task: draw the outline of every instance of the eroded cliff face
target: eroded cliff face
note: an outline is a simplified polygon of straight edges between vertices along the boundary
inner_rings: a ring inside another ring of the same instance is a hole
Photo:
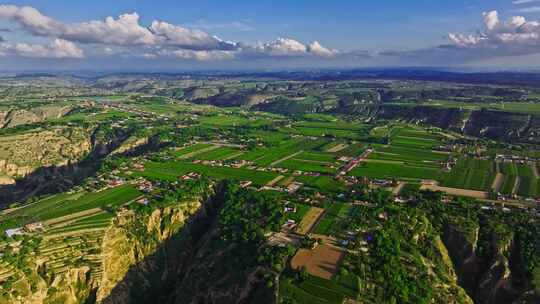
[[[479,227],[475,227],[471,229],[464,230],[454,225],[447,225],[443,233],[443,240],[454,263],[456,272],[458,275],[458,280],[460,285],[469,290],[474,289],[476,282],[475,278],[478,272],[477,242],[478,242]]]
[[[99,125],[86,128],[72,127],[61,127],[48,130],[39,130],[34,132],[52,133],[56,136],[43,138],[27,135],[28,131],[19,136],[23,136],[29,143],[24,147],[24,142],[14,139],[9,142],[15,143],[3,152],[1,148],[4,143],[0,144],[0,159],[10,159],[4,163],[12,163],[11,159],[19,160],[13,168],[17,169],[21,165],[30,168],[20,176],[10,176],[0,171],[0,181],[3,185],[0,189],[0,204],[7,204],[18,201],[24,201],[32,196],[57,193],[67,191],[84,180],[86,177],[94,175],[97,171],[103,159],[120,146],[132,133],[133,129],[111,129],[106,126]],[[23,158],[16,155],[29,154]],[[34,155],[43,155],[36,159]]]
[[[213,222],[208,231],[200,241],[196,244],[189,255],[184,256],[182,267],[178,268],[174,278],[171,282],[172,286],[168,295],[163,299],[164,303],[176,304],[191,303],[258,303],[250,299],[256,298],[260,300],[265,299],[264,303],[274,303],[275,298],[273,294],[273,290],[267,287],[265,275],[268,274],[268,270],[256,265],[251,261],[241,257],[248,255],[254,258],[260,255],[256,247],[238,243],[224,244],[220,241],[220,236]]]
[[[53,118],[59,118],[69,113],[73,108],[72,106],[61,106],[49,105],[27,109],[13,109],[0,112],[0,128],[7,128],[14,127],[20,125],[32,123],[41,122]]]
[[[11,291],[0,295],[0,303],[32,304],[53,303],[132,303],[137,298],[134,294],[151,293],[151,289],[159,289],[168,276],[168,272],[176,268],[168,262],[174,262],[182,251],[182,231],[193,218],[204,216],[204,198],[174,204],[170,206],[153,210],[150,214],[131,211],[120,212],[107,229],[100,233],[93,233],[91,237],[83,233],[64,240],[58,240],[60,246],[65,243],[73,243],[73,237],[78,240],[74,244],[53,253],[49,249],[36,251],[30,259],[31,268],[25,272],[19,271],[11,273],[18,278],[12,285]],[[74,256],[81,256],[81,261],[59,259],[58,256],[73,250],[87,250]],[[52,270],[65,268],[65,271],[59,272]],[[93,245],[91,250],[81,249]],[[6,270],[2,264],[0,274]],[[63,264],[57,265],[60,260]]]
[[[465,124],[468,120],[470,113],[469,111],[457,108],[453,109],[443,109],[434,107],[422,106],[385,105],[380,107],[379,111],[377,113],[377,118],[390,119],[403,119],[415,122],[420,122],[436,126],[441,128],[459,131],[464,129]]]
[[[521,249],[512,235],[502,238],[498,235],[490,232],[488,246],[481,254],[478,249],[480,228],[465,231],[453,225],[446,225],[444,235],[444,243],[448,249],[458,276],[460,284],[475,301],[480,304],[527,303],[538,303],[540,299],[531,286],[524,278],[520,270],[521,265],[520,254]]]
[[[540,142],[540,116],[521,113],[506,112],[503,110],[491,110],[487,109],[477,110],[471,110],[464,108],[448,108],[432,106],[416,105],[412,104],[408,105],[396,104],[374,104],[370,105],[355,105],[336,109],[337,112],[349,114],[353,113],[368,117],[379,119],[401,120],[413,123],[423,123],[477,137],[485,137],[498,140],[527,142],[536,143]]]
[[[492,110],[478,110],[472,111],[461,108],[452,109],[422,106],[382,106],[376,117],[390,119],[403,119],[408,121],[425,123],[442,128],[461,132],[464,134],[479,137],[485,137],[498,140],[529,142],[536,143],[540,141],[540,118],[536,116],[532,115]]]
[[[115,224],[106,232],[103,242],[102,258],[103,266],[103,277],[99,284],[96,295],[96,303],[128,303],[138,298],[133,297],[133,293],[144,293],[147,289],[158,288],[166,280],[168,272],[172,267],[166,263],[176,251],[181,251],[181,242],[177,235],[184,226],[187,220],[201,208],[201,201],[184,203],[180,206],[154,210],[147,218],[141,219],[134,213],[130,212],[117,217]],[[179,239],[172,240],[173,236]]]
[[[440,237],[436,237],[434,246],[438,249],[438,255],[434,259],[438,265],[432,264],[428,264],[430,268],[429,272],[433,275],[437,270],[443,270],[446,275],[445,280],[442,280],[434,285],[435,296],[434,298],[439,300],[444,299],[449,303],[470,304],[474,303],[472,299],[460,285],[458,276],[454,267],[449,253]]]
[[[133,137],[135,138],[130,138],[124,142],[124,143],[112,152],[112,155],[122,154],[134,150],[150,143],[151,139],[150,137],[146,136],[141,138]]]
[[[0,146],[0,175],[16,178],[24,177],[31,173],[38,167],[57,166],[67,165],[70,162],[76,162],[89,153],[92,148],[90,137],[92,129],[65,127],[60,127],[47,130],[43,130],[39,129],[3,137]]]

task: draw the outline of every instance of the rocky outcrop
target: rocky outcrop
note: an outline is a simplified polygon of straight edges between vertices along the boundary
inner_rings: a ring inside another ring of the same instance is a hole
[[[127,140],[120,146],[112,152],[113,155],[120,154],[122,154],[133,150],[143,146],[149,144],[150,140],[150,137],[145,137],[139,138],[135,137]]]
[[[21,147],[21,151],[15,150],[15,152],[32,154],[42,153],[43,157],[39,161],[32,157],[24,158],[33,167],[32,171],[25,176],[17,179],[15,184],[8,183],[0,188],[0,204],[4,204],[19,201],[23,201],[34,195],[49,194],[67,191],[75,185],[79,184],[87,177],[96,173],[103,159],[116,149],[134,132],[130,129],[111,129],[107,126],[95,126],[87,129],[66,127],[62,128],[54,128],[42,132],[59,132],[59,136],[53,137],[58,140],[43,141],[44,146],[36,145],[37,138],[33,142],[31,135],[28,139],[28,146]],[[16,145],[22,145],[22,142],[12,141]],[[0,159],[2,159],[2,151],[0,147]],[[27,136],[27,131],[20,136]],[[43,155],[44,150],[50,152]],[[41,132],[38,129],[31,132]],[[79,145],[75,139],[79,139]],[[88,152],[84,152],[88,146]],[[14,155],[11,153],[3,155]],[[64,142],[66,144],[57,144]]]
[[[160,279],[165,280],[170,269],[165,261],[169,259],[168,253],[180,250],[179,244],[170,240],[182,229],[187,219],[197,212],[202,205],[198,200],[177,206],[154,210],[149,216],[141,218],[135,212],[127,212],[117,217],[113,226],[106,232],[102,247],[103,277],[97,290],[96,299],[98,303],[128,303],[131,296],[134,292],[143,292],[151,287],[155,288],[160,286]],[[154,258],[159,256],[164,260],[158,260]]]
[[[464,134],[480,137],[485,137],[500,140],[514,140],[529,141],[530,134],[529,130],[532,128],[538,128],[540,125],[531,125],[531,123],[536,123],[536,120],[532,120],[532,116],[526,114],[510,113],[501,111],[487,110],[482,110],[478,111],[473,111],[464,130]],[[538,142],[539,138],[533,139],[532,142]]]
[[[5,111],[0,112],[0,128],[9,128],[14,127],[20,125],[33,123],[40,122],[53,118],[59,118],[69,113],[74,107],[68,105],[62,106],[49,105],[27,109],[13,109]]]
[[[500,243],[493,240],[491,245],[494,251],[494,255],[487,264],[487,268],[480,276],[475,297],[478,301],[478,303],[508,303],[515,299],[518,295],[517,291],[512,288],[512,272],[510,268],[509,254],[513,246],[513,241],[511,239]]]
[[[459,279],[459,283],[478,304],[532,303],[539,300],[538,295],[529,290],[530,283],[525,282],[521,270],[520,249],[512,235],[502,238],[494,232],[489,232],[488,248],[484,248],[482,255],[478,250],[479,234],[480,228],[469,230],[464,230],[450,224],[445,227],[443,239],[451,257]],[[519,299],[532,299],[522,301]]]
[[[477,245],[479,233],[479,227],[475,227],[467,230],[461,229],[454,225],[447,225],[444,230],[443,235],[443,240],[448,250],[454,264],[456,272],[458,275],[459,284],[468,290],[474,289],[476,282],[475,278],[478,272],[478,268]]]
[[[391,105],[382,105],[377,113],[377,118],[388,119],[402,119],[414,122],[420,122],[436,126],[441,128],[455,130],[461,130],[463,126],[463,119],[468,113],[468,111],[458,108],[454,108],[450,109],[425,106],[413,106]]]
[[[462,108],[449,108],[429,106],[401,105],[376,105],[377,110],[369,110],[368,114],[383,119],[397,119],[404,120],[415,123],[423,123],[477,137],[485,137],[498,140],[511,141],[532,142],[537,144],[540,140],[540,117],[533,115],[507,112],[503,111],[482,109],[483,110],[469,110]]]
[[[89,153],[92,148],[90,137],[91,130],[74,127],[61,127],[44,130],[38,129],[3,137],[0,146],[0,174],[18,178],[26,176],[39,167],[56,166],[66,165],[70,162],[77,162]]]

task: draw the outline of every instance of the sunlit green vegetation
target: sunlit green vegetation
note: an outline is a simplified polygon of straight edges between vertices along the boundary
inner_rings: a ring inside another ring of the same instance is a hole
[[[457,165],[453,167],[452,171],[445,176],[442,183],[443,186],[456,188],[471,189],[475,190],[486,191],[490,189],[496,174],[496,170],[494,162],[489,160],[482,160],[471,158],[465,158],[463,157],[458,159]]]
[[[252,181],[258,185],[264,185],[278,176],[278,174],[271,172],[264,172],[239,168],[221,167],[214,167],[184,162],[167,162],[159,163],[151,162],[146,164],[145,171],[136,174],[151,179],[175,181],[179,179],[182,175],[193,172],[203,174],[206,176],[218,179],[229,179],[245,181]]]
[[[68,194],[62,194],[50,197],[23,207],[15,211],[0,217],[2,229],[20,227],[26,224],[41,221],[52,219],[95,208],[117,207],[127,203],[142,195],[139,191],[131,185],[125,185],[119,187],[108,189],[99,192]]]

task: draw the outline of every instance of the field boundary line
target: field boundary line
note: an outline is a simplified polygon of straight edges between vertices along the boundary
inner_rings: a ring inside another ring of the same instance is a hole
[[[273,186],[284,178],[286,176],[280,175],[276,177],[272,180],[267,183],[266,186],[270,186],[269,187]]]
[[[242,151],[241,152],[231,155],[223,159],[224,161],[233,159],[238,157],[244,154],[246,152]]]
[[[96,232],[100,232],[104,231],[108,229],[108,227],[103,227],[105,228],[93,228],[83,229],[79,230],[62,232],[62,233],[47,235],[46,233],[43,237],[44,240],[49,240],[58,238],[62,238],[70,236],[85,234]]]
[[[496,175],[492,183],[491,188],[494,192],[499,192],[502,185],[504,181],[504,174],[500,173],[496,173]]]
[[[415,140],[423,141],[428,142],[426,141],[436,142],[440,142],[440,141],[433,139],[417,137],[409,136],[408,136],[399,135],[395,137],[397,138],[401,138]]]
[[[305,151],[301,150],[297,152],[280,159],[275,161],[274,162],[270,164],[270,168],[271,167],[278,165],[280,163],[295,157],[299,155]]]
[[[450,195],[471,197],[481,199],[487,199],[489,196],[488,192],[475,190],[457,188],[443,187],[435,185],[431,185],[425,184],[421,186],[421,190],[425,190],[438,191],[444,192]]]
[[[317,164],[324,165],[332,165],[335,163],[330,162],[320,161],[312,160],[308,160],[297,158],[293,158],[294,161],[302,162],[307,163]]]
[[[350,146],[347,144],[339,144],[326,150],[325,152],[334,153],[340,152],[341,151],[345,149]]]
[[[208,144],[217,146],[222,147],[237,148],[241,148],[239,149],[245,148],[245,146],[240,144],[225,143],[209,141],[198,141],[195,143],[204,144]]]
[[[302,235],[308,235],[319,221],[322,217],[325,211],[325,209],[316,207],[311,207],[297,227],[296,233]],[[304,225],[301,224],[304,223]],[[313,217],[315,218],[310,218]]]
[[[178,159],[183,160],[190,158],[203,153],[212,151],[217,149],[221,147],[216,145],[215,145],[210,147],[209,147],[201,149],[201,150],[194,151],[184,155],[179,156]]]
[[[381,163],[390,164],[401,165],[405,165],[405,161],[392,160],[376,159],[365,159],[364,162],[371,163]]]
[[[99,208],[93,208],[63,216],[44,221],[43,223],[49,226],[50,226],[68,221],[91,215],[93,215],[101,212],[104,211],[103,209],[98,207]]]
[[[512,195],[516,194],[518,191],[519,187],[521,183],[521,178],[520,176],[516,176],[516,177],[513,188],[511,194],[512,192]]]

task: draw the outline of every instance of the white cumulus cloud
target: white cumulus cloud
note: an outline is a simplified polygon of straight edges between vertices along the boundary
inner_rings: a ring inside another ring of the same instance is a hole
[[[108,17],[103,20],[93,20],[85,22],[66,24],[44,15],[34,8],[26,6],[22,7],[11,5],[0,5],[0,20],[5,20],[17,23],[23,28],[32,34],[40,36],[55,37],[75,42],[105,44],[125,46],[136,45],[149,45],[172,44],[182,48],[191,49],[234,49],[234,44],[223,41],[200,30],[193,30],[161,21],[153,21],[150,27],[146,27],[140,24],[140,16],[136,13],[121,14],[118,18]]]
[[[230,50],[238,48],[234,42],[226,42],[215,36],[212,36],[205,32],[199,30],[191,29],[161,21],[153,21],[149,29],[154,33],[162,43],[176,46],[187,49],[212,50]]]
[[[247,53],[271,56],[310,56],[308,55],[323,57],[330,57],[338,53],[336,50],[331,50],[322,46],[319,42],[315,41],[309,44],[305,44],[296,40],[289,38],[279,38],[273,41],[265,43],[259,43],[253,47],[249,46],[242,46]]]
[[[0,21],[14,24],[33,36],[48,37],[52,40],[50,45],[31,44],[22,42],[7,45],[3,48],[5,53],[29,57],[80,58],[84,56],[85,52],[91,56],[112,56],[144,58],[152,59],[160,57],[204,61],[254,57],[275,57],[285,56],[292,57],[301,56],[323,58],[335,57],[339,52],[323,46],[317,41],[306,44],[291,38],[279,38],[274,41],[252,45],[239,42],[227,41],[201,30],[189,28],[158,20],[152,21],[149,26],[141,24],[140,16],[135,12],[122,14],[117,17],[107,17],[102,20],[94,20],[72,23],[65,23],[43,14],[35,8],[28,6],[0,5]]]
[[[326,57],[330,57],[335,56],[338,52],[337,50],[329,49],[325,47],[324,47],[317,41],[315,41],[308,45],[307,49],[310,53],[321,56]]]
[[[500,51],[513,51],[517,53],[536,53],[540,52],[540,21],[528,21],[524,16],[514,16],[505,21],[501,21],[497,11],[491,11],[483,14],[484,25],[484,29],[478,33],[473,35],[453,34],[449,34],[449,40],[453,45],[464,48],[486,48],[497,49]]]
[[[7,54],[24,57],[39,58],[84,58],[84,52],[73,43],[62,39],[56,38],[48,45],[21,43],[12,44],[4,43],[1,46],[2,53]]]

